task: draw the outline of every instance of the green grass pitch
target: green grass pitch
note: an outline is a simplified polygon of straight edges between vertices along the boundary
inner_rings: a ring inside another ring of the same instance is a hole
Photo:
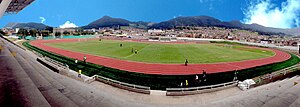
[[[197,64],[202,63],[209,63],[228,62],[248,60],[262,58],[270,57],[274,55],[273,51],[268,51],[254,48],[250,48],[245,46],[237,45],[229,46],[225,44],[198,44],[194,43],[190,44],[169,44],[155,43],[137,42],[133,42],[114,40],[104,40],[100,41],[96,40],[89,41],[79,42],[55,43],[47,43],[46,45],[62,49],[89,54],[125,60],[141,62],[156,63],[181,64],[185,62],[185,59],[188,59],[189,63]],[[138,50],[138,54],[132,53],[132,49]],[[119,44],[123,44],[122,48]]]

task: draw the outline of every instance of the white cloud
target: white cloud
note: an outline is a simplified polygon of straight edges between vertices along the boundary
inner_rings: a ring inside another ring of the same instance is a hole
[[[74,28],[79,27],[73,23],[69,22],[71,21],[66,21],[64,24],[59,26],[59,28]]]
[[[47,20],[43,17],[39,17],[41,21],[40,23],[43,23]]]
[[[269,27],[284,28],[288,28],[299,27],[300,23],[299,21],[300,11],[300,0],[287,0],[286,2],[282,2],[280,7],[275,7],[276,5],[272,3],[271,4],[271,0],[258,0],[258,2],[254,3],[250,3],[250,5],[244,12],[245,17],[243,20],[244,23],[250,24],[255,23],[265,26]]]

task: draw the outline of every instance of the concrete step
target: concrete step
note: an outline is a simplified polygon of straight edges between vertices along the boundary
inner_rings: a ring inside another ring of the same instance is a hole
[[[15,57],[12,56],[10,51],[9,50],[9,49],[12,50],[10,45],[8,44],[11,44],[1,38],[2,41],[5,41],[6,47],[5,45],[5,49],[2,49],[1,54],[4,55],[1,59],[5,61],[6,67],[10,69],[7,69],[13,73],[13,78],[15,78],[17,83],[16,84],[18,89],[14,89],[11,91],[19,91],[18,93],[22,94],[20,95],[22,96],[15,96],[24,101],[22,104],[17,104],[19,105],[33,107],[38,107],[42,106],[45,107],[49,107],[51,106],[47,101],[42,94],[38,89],[31,79],[15,58]],[[12,103],[18,103],[18,101],[16,102],[10,102]],[[11,94],[13,93],[8,93]],[[14,100],[13,98],[12,100]],[[20,103],[22,102],[19,102]]]
[[[291,81],[297,78],[297,76],[295,76],[295,77],[283,79],[284,80],[280,80],[273,82],[260,86],[253,88],[252,87],[249,91],[248,89],[249,92],[252,91],[262,90],[269,89],[269,87],[273,87],[271,88],[274,89],[281,87],[285,84],[286,84],[287,81]]]
[[[289,82],[289,84],[293,84],[293,86],[284,91],[280,94],[271,100],[267,102],[263,105],[263,107],[278,106],[278,107],[281,106],[285,106],[285,107],[289,106],[293,106],[297,105],[299,107],[300,105],[297,104],[299,104],[300,92],[300,84],[296,84],[295,86],[294,82],[298,82],[300,81],[300,77],[297,77],[297,79]]]
[[[74,107],[79,106],[76,103],[71,100],[66,96],[65,97],[65,93],[67,93],[70,91],[65,88],[67,87],[65,87],[60,83],[54,79],[50,76],[45,73],[46,72],[52,72],[52,71],[45,68],[43,68],[40,66],[36,66],[38,65],[34,66],[41,75],[43,77],[51,84],[53,89],[55,89],[55,92],[52,93],[56,93],[56,97],[57,95],[58,99],[49,98],[49,100],[53,100],[59,104],[63,106],[68,106],[66,105]],[[51,94],[45,94],[48,96],[50,95],[51,97]],[[37,64],[36,62],[35,64]]]
[[[299,79],[299,77],[295,76],[297,77],[288,78],[284,80],[280,81],[277,81],[269,84],[263,85],[259,87],[253,88],[249,90],[245,91],[242,91],[242,93],[238,93],[229,98],[225,100],[225,105],[235,106],[256,107],[260,107],[264,105],[266,103],[272,100],[281,94],[282,94],[288,90],[293,87],[293,84],[289,84],[294,82],[291,82]],[[280,84],[280,88],[279,86]]]
[[[68,106],[76,107],[77,105],[66,97],[57,89],[51,84],[38,72],[36,71],[41,71],[44,69],[35,67],[38,63],[34,62],[31,58],[30,60],[31,57],[28,57],[24,51],[23,53],[21,49],[17,52],[21,55],[17,55],[16,58],[19,62],[22,67],[29,76],[33,81],[38,88],[49,103],[51,106],[55,106],[59,107]]]
[[[80,93],[78,90],[75,90],[79,88],[75,87],[66,87],[70,85],[60,82],[65,80],[65,78],[71,79],[69,77],[63,76],[52,71],[40,64],[38,64],[34,66],[36,67],[43,68],[38,71],[43,77],[44,77],[57,89],[69,99],[75,103],[79,106],[84,106],[95,107],[97,106],[96,103],[92,103],[94,102],[98,102],[96,101],[91,100],[90,95],[91,93],[82,94],[82,90]],[[36,56],[32,56],[30,57],[34,57]],[[77,80],[76,82],[78,82]],[[59,81],[60,80],[62,81]]]

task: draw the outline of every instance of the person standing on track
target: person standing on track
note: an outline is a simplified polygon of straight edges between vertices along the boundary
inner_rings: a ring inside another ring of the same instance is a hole
[[[186,58],[185,62],[185,66],[189,65],[188,64],[188,60]]]
[[[84,63],[86,63],[86,59],[87,59],[85,55],[83,58]]]

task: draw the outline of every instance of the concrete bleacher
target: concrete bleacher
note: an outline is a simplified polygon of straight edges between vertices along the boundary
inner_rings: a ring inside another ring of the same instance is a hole
[[[56,107],[82,107],[86,106],[93,107],[99,106],[100,100],[99,103],[94,103],[99,99],[104,98],[101,96],[96,96],[90,99],[89,97],[93,96],[93,89],[88,88],[84,89],[81,89],[83,82],[81,83],[78,81],[74,81],[60,75],[59,75],[51,70],[40,64],[36,60],[37,56],[28,51],[19,48],[8,42],[4,40],[5,45],[6,45],[4,50],[1,50],[1,56],[0,60],[5,60],[7,64],[2,64],[0,67],[2,68],[3,65],[7,65],[5,68],[9,67],[10,70],[14,71],[20,85],[20,86],[21,96],[17,96],[24,100],[19,106],[40,107],[51,107],[49,106]],[[10,50],[17,54],[12,57]],[[2,54],[6,54],[3,57]],[[13,91],[17,91],[15,88]],[[0,105],[1,107],[6,105]],[[11,101],[16,103],[16,101]]]
[[[10,82],[14,83],[13,86],[5,86],[13,88],[5,91],[9,91],[4,93],[11,94],[15,94],[11,96],[18,97],[14,99],[5,98],[5,96],[1,96],[1,100],[0,103],[7,106],[23,106],[38,107],[38,105],[42,105],[45,107],[50,107],[50,105],[39,90],[38,88],[31,78],[25,71],[25,69],[21,67],[20,63],[12,56],[12,50],[8,48],[9,43],[5,40],[1,38],[1,42],[0,45],[3,46],[0,53],[0,68],[1,73],[5,73],[6,74],[1,74],[1,76],[6,75],[10,75],[9,77],[7,76],[2,79],[7,79],[6,82]],[[4,82],[1,82],[1,87],[3,83]],[[12,103],[20,103],[18,104],[14,104]],[[6,99],[8,100],[3,100]],[[11,101],[6,101],[9,100]]]
[[[27,75],[29,75],[28,76],[34,85],[38,90],[41,95],[42,98],[37,97],[36,101],[41,101],[39,100],[44,99],[47,101],[43,104],[41,104],[33,102],[33,105],[38,106],[48,106],[46,105],[53,106],[71,106],[75,107],[77,106],[74,102],[70,100],[66,97],[60,92],[56,89],[59,86],[60,89],[64,87],[60,84],[59,85],[56,81],[55,86],[53,81],[55,81],[56,80],[52,80],[52,84],[48,79],[52,77],[48,76],[44,76],[41,72],[45,71],[45,69],[37,66],[36,61],[31,58],[27,55],[25,54],[24,50],[18,49],[20,48],[15,48],[14,46],[10,46],[10,50],[14,50],[17,54],[14,58],[22,69],[23,69],[24,74],[22,74],[22,76]],[[17,67],[15,63],[15,67]],[[33,90],[29,90],[27,91],[31,91]],[[28,96],[32,96],[34,95],[30,95]],[[21,70],[16,70],[19,71]],[[37,95],[39,94],[34,94]]]
[[[300,86],[299,84],[295,85],[294,82],[300,82],[300,77],[298,76],[294,76],[296,77],[288,78],[283,80],[277,81],[264,85],[258,87],[252,88],[246,91],[243,91],[225,99],[222,99],[213,103],[208,105],[218,106],[216,107],[227,106],[233,106],[254,107],[287,107],[296,105],[299,106],[299,101],[300,91],[299,93]]]

